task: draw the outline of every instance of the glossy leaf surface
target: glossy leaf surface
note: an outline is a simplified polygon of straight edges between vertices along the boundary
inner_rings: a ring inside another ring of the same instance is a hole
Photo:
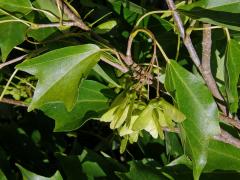
[[[17,66],[16,68],[24,71],[36,76],[39,80],[34,94],[33,99],[28,109],[30,111],[36,108],[39,108],[43,105],[51,102],[62,101],[66,107],[68,111],[72,110],[76,102],[78,94],[78,88],[81,83],[83,79],[87,77],[88,73],[96,64],[100,59],[100,50],[98,46],[91,44],[84,44],[86,45],[81,45],[62,48],[44,54],[26,61]]]
[[[23,15],[29,13],[31,10],[32,6],[30,0],[0,0],[0,8],[1,8],[9,12],[13,12],[15,13],[17,12]],[[1,10],[0,13],[1,14],[2,14]]]
[[[130,163],[129,161],[130,169],[128,173],[119,173],[117,172],[118,177],[122,180],[128,179],[129,180],[131,179],[132,180],[146,179],[157,180],[161,179],[162,180],[167,180],[168,178],[163,175],[160,171],[150,166],[146,165],[141,162],[135,161],[131,161]]]
[[[240,1],[238,0],[202,0],[183,6],[181,6],[179,10],[185,15],[203,22],[209,23],[222,26],[231,29],[239,31],[240,30],[239,26],[240,24],[238,20],[240,17],[239,9],[240,7]]]
[[[26,25],[19,22],[9,22],[7,23],[0,23],[0,45],[2,56],[2,60],[5,61],[10,53],[14,47],[22,43],[25,39],[25,33],[27,29],[27,27]]]
[[[239,13],[240,4],[240,0],[202,0],[183,6],[180,7],[187,10],[190,10],[194,8],[199,7],[207,9],[216,11],[220,11],[234,13]]]
[[[166,77],[165,86],[168,91],[173,93],[176,101],[179,108],[185,115],[187,119],[182,123],[181,137],[185,147],[186,147],[186,153],[190,155],[193,162],[194,174],[195,180],[199,177],[201,172],[206,164],[207,160],[207,151],[209,140],[212,137],[220,133],[220,130],[217,118],[217,107],[214,100],[209,91],[202,81],[192,74],[183,68],[174,61],[170,61],[167,66],[167,70]]]
[[[208,151],[208,161],[204,170],[205,171],[210,172],[217,169],[226,170],[234,170],[239,172],[240,170],[240,149],[233,146],[232,145],[221,142],[215,140],[211,140],[209,144]]]
[[[53,176],[48,178],[49,177],[45,177],[34,173],[24,168],[18,164],[17,165],[20,170],[22,174],[23,180],[63,180],[63,179],[59,171],[56,172]]]
[[[40,109],[47,115],[55,120],[55,127],[54,132],[70,131],[74,130],[78,128],[83,124],[90,118],[97,117],[99,111],[102,111],[108,108],[109,103],[109,99],[107,96],[112,93],[109,89],[109,88],[95,81],[87,80],[85,80],[81,85],[78,92],[78,96],[76,104],[72,111],[70,112],[67,111],[63,103],[64,102],[55,102],[44,104]]]
[[[228,43],[227,47],[225,65],[225,72],[226,90],[231,113],[232,112],[237,112],[239,99],[238,94],[238,83],[240,72],[240,63],[239,59],[240,55],[240,46],[238,42],[233,39],[231,39]]]

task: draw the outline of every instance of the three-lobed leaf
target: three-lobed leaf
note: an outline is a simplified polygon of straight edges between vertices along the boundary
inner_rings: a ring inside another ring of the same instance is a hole
[[[99,112],[100,112],[108,108],[109,104],[109,100],[108,96],[112,93],[109,88],[102,84],[98,82],[90,80],[85,80],[80,86],[79,90],[78,91],[78,96],[76,104],[71,112],[68,112],[65,107],[63,103],[64,102],[51,102],[43,105],[40,109],[48,116],[55,120],[55,126],[54,131],[57,132],[62,132],[71,131],[76,129],[83,125],[87,120],[91,118],[98,117]]]
[[[63,102],[67,110],[70,111],[72,110],[76,102],[78,94],[78,89],[83,79],[87,77],[88,73],[96,64],[100,59],[100,51],[99,47],[93,44],[86,44],[84,45],[72,46],[54,50],[39,56],[26,61],[16,66],[16,68],[34,75],[38,78],[38,82],[34,94],[32,101],[28,109],[30,111],[36,108],[39,108],[45,104],[52,102]]]
[[[220,128],[218,122],[217,111],[217,107],[215,102],[210,92],[200,79],[195,76],[183,68],[174,61],[170,61],[167,65],[167,70],[166,75],[165,86],[168,91],[173,93],[174,91],[175,96],[174,96],[180,111],[184,113],[187,119],[182,123],[181,133],[181,137],[184,145],[186,149],[186,153],[190,156],[193,161],[193,165],[194,175],[195,179],[198,179],[207,161],[207,155],[209,139],[215,135],[220,134]]]

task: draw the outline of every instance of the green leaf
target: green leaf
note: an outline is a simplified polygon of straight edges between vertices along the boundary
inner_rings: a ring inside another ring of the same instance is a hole
[[[0,180],[7,180],[7,178],[4,173],[3,173],[1,169],[0,170]]]
[[[6,23],[0,23],[0,46],[2,55],[2,59],[4,63],[9,54],[15,46],[21,44],[25,39],[25,33],[27,29],[27,27],[26,25],[19,22],[10,22]]]
[[[116,115],[115,113],[117,109],[119,106],[116,106],[111,108],[101,116],[100,121],[106,122],[110,122],[113,121]]]
[[[226,27],[230,29],[240,31],[240,27],[239,29],[240,24],[239,20],[240,16],[239,10],[240,6],[240,0],[199,0],[201,1],[194,2],[194,3],[183,6],[180,7],[179,11],[185,15],[203,22],[221,26]]]
[[[93,177],[106,177],[106,174],[105,173],[101,168],[96,162],[85,161],[82,165],[83,172],[87,174],[89,180],[90,178],[93,179],[95,178]]]
[[[120,148],[120,154],[123,154],[125,151],[127,146],[128,140],[128,136],[124,137],[121,141]]]
[[[52,13],[57,16],[59,16],[59,11],[57,6],[55,2],[51,0],[50,1],[42,0],[36,0],[35,3],[35,4],[38,8],[46,10]],[[45,16],[52,22],[59,22],[59,19],[56,17],[45,13]],[[63,16],[63,20],[69,20],[64,14]]]
[[[185,165],[190,168],[192,167],[192,161],[185,155],[183,155],[175,159],[168,164],[166,165],[169,166],[173,166],[182,164]]]
[[[114,10],[120,15],[124,17],[124,18],[128,23],[133,25],[140,16],[138,15],[142,15],[148,12],[147,11],[144,7],[139,6],[139,5],[134,3],[130,1],[114,0],[108,0],[108,2],[112,4]],[[167,30],[169,30],[173,28],[172,24],[168,21],[162,18],[155,14],[152,15],[152,16],[159,21],[160,24]]]
[[[108,87],[105,86],[95,81],[89,80],[85,80],[81,85],[78,92],[78,96],[76,104],[72,111],[70,112],[67,111],[63,103],[64,102],[54,102],[46,104],[43,105],[40,109],[48,116],[54,119],[55,121],[55,125],[54,132],[70,131],[74,130],[78,128],[83,124],[90,118],[96,117],[98,116],[98,112],[105,110],[109,105],[109,98],[105,94],[109,95],[109,91],[111,94],[111,92]]]
[[[137,130],[141,130],[147,127],[150,122],[153,122],[153,117],[152,115],[154,107],[150,105],[148,105],[139,116],[136,120],[133,125],[132,130],[137,131]]]
[[[178,157],[183,154],[183,150],[179,137],[176,133],[168,132],[169,133],[165,133],[166,150],[166,153],[169,155],[171,155],[175,157]]]
[[[220,133],[220,128],[218,123],[218,119],[217,107],[213,98],[211,94],[207,88],[202,81],[192,74],[183,68],[174,61],[170,61],[167,65],[167,68],[165,84],[166,89],[170,92],[175,92],[175,98],[178,105],[180,111],[184,113],[187,119],[182,123],[181,136],[183,142],[186,149],[186,153],[190,156],[193,161],[194,178],[198,179],[207,161],[207,151],[209,140],[212,137]]]
[[[216,11],[210,10],[202,8],[193,8],[193,9],[189,11],[183,10],[179,10],[179,12],[194,19],[207,23],[216,25],[228,28],[233,30],[240,31],[240,24],[239,20],[240,16],[240,13],[235,13]]]
[[[58,29],[54,28],[50,27],[52,28],[46,28],[34,29],[30,29],[27,34],[28,34],[28,37],[31,37],[38,41],[42,41],[47,38],[51,35],[57,31],[57,30]]]
[[[181,122],[185,120],[186,119],[185,115],[181,112],[175,107],[166,101],[162,98],[161,99],[159,102],[159,106],[160,105],[164,112],[164,115],[169,117],[171,119],[175,121],[176,122]]]
[[[39,108],[45,104],[58,101],[62,101],[66,107],[67,111],[71,111],[76,103],[78,92],[79,85],[82,81],[87,76],[89,71],[96,65],[100,58],[100,51],[99,47],[93,44],[86,44],[84,45],[72,46],[59,49],[52,51],[31,59],[19,64],[16,68],[24,71],[36,76],[38,79],[37,87],[34,93],[33,99],[28,109],[30,111],[36,108]]]
[[[216,11],[220,11],[234,13],[239,13],[240,4],[240,0],[202,0],[189,4],[185,5],[180,7],[181,9],[190,10],[196,7],[199,7],[207,9]]]
[[[110,20],[108,21],[103,23],[97,26],[94,31],[99,34],[103,34],[108,32],[112,30],[117,24],[116,20]]]
[[[96,64],[93,69],[96,73],[100,75],[105,81],[116,87],[122,87],[114,81],[101,67],[100,65]]]
[[[226,54],[225,59],[226,57],[225,64],[225,73],[226,91],[228,99],[229,105],[230,103],[230,108],[229,108],[231,112],[237,112],[239,99],[238,96],[238,83],[240,72],[240,63],[239,59],[240,55],[240,46],[238,42],[233,39],[232,39],[228,42]]]
[[[102,177],[102,179],[116,179],[116,175],[113,173],[116,171],[124,171],[125,169],[126,168],[117,161],[109,157],[104,157],[100,154],[98,154],[93,151],[86,149],[84,149],[81,155],[74,155],[68,156],[57,154],[57,157],[60,163],[61,168],[64,172],[66,176],[66,179],[79,179],[79,177],[81,177],[80,179],[87,179],[86,176],[87,176],[89,180],[89,176],[92,179],[99,177]]]
[[[163,175],[160,170],[158,170],[153,167],[146,165],[139,161],[132,161],[128,163],[130,165],[130,169],[129,172],[125,173],[116,172],[118,173],[116,173],[121,180],[149,180],[160,180],[158,179],[164,180],[169,179]]]
[[[208,151],[208,161],[205,168],[204,169],[205,172],[210,172],[217,169],[226,170],[235,170],[239,172],[240,170],[240,149],[229,144],[224,143],[219,141],[213,140],[211,140],[209,144]]]
[[[12,12],[16,13],[17,12],[22,14],[26,14],[30,12],[32,8],[31,2],[28,0],[0,0],[0,8],[9,11],[7,12]],[[0,13],[1,15],[1,11]]]
[[[59,171],[58,171],[51,177],[50,178],[38,175],[24,168],[18,164],[16,164],[17,166],[20,170],[22,174],[23,178],[23,180],[61,180],[63,179]]]

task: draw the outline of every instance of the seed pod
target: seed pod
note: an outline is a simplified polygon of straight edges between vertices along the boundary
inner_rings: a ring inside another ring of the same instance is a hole
[[[129,134],[133,134],[131,133],[136,132],[132,130],[132,127],[135,121],[138,117],[138,115],[132,115],[131,118],[130,122],[126,123],[121,127],[118,129],[119,134],[120,136],[124,136]]]
[[[119,106],[116,106],[110,109],[101,116],[100,121],[106,122],[110,122],[113,121],[115,114],[115,112]]]
[[[129,141],[132,145],[134,142],[137,142],[139,134],[139,132],[138,131],[131,133],[129,136]]]
[[[155,108],[154,111],[156,115],[158,120],[161,127],[168,127],[168,122],[167,124],[163,111],[162,113],[162,109],[158,108]]]
[[[159,123],[161,122],[165,122],[165,118],[163,113],[160,111],[157,112],[154,108],[153,114],[152,112],[153,120],[154,124],[160,138],[163,139],[164,139],[164,135],[161,124]]]
[[[128,136],[124,137],[121,141],[120,148],[120,154],[124,153],[125,152],[128,140]]]
[[[166,101],[162,98],[161,98],[159,102],[159,106],[163,109],[165,116],[169,116],[168,117],[176,122],[180,123],[181,122],[185,120],[186,118],[184,114],[175,107]]]
[[[142,112],[136,120],[133,125],[132,130],[137,131],[137,130],[141,130],[147,127],[149,123],[152,119],[152,113],[153,107],[150,105],[148,105]]]
[[[125,103],[121,105],[118,109],[115,116],[114,117],[114,118],[110,125],[110,128],[113,129],[119,128],[124,122],[126,120],[130,106],[131,105],[126,105],[125,107]]]
[[[149,119],[149,121],[147,125],[144,129],[145,130],[150,133],[151,136],[156,139],[158,136],[158,132],[156,127],[154,123],[153,116],[151,115]]]
[[[111,108],[119,105],[123,103],[127,100],[126,93],[126,91],[124,91],[120,93],[113,101],[111,105]]]

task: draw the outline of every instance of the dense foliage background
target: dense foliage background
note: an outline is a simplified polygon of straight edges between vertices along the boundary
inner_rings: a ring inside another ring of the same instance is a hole
[[[240,142],[239,135],[240,123],[238,117],[239,110],[240,36],[240,0],[174,0],[67,0],[0,0],[0,46],[1,50],[0,79],[0,179],[71,179],[129,179],[134,180],[153,179],[240,179]]]

